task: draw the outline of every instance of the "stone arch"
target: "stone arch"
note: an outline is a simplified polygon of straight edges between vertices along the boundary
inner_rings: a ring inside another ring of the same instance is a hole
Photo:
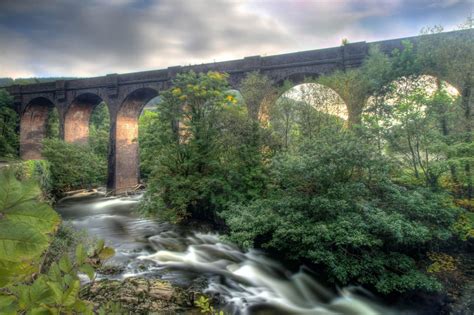
[[[346,103],[338,93],[332,89],[324,85],[312,82],[286,86],[281,92],[271,107],[268,113],[268,123],[284,148],[288,148],[297,143],[303,139],[312,139],[318,135],[323,131],[328,131],[336,133],[344,129],[348,126],[348,122],[349,114]]]
[[[79,143],[87,143],[89,135],[89,124],[91,115],[95,107],[103,101],[101,97],[92,93],[83,93],[75,98],[70,105],[65,115],[64,126],[64,139],[66,142]]]
[[[438,76],[432,73],[423,73],[418,75],[417,73],[415,77],[405,76],[400,76],[395,78],[386,84],[387,86],[394,83],[394,91],[389,93],[385,95],[386,99],[383,100],[386,105],[393,105],[397,101],[396,97],[397,91],[402,94],[405,89],[405,94],[415,90],[421,87],[417,85],[423,84],[422,88],[427,89],[426,92],[431,95],[439,87],[446,89],[448,93],[452,96],[460,96],[462,90],[457,86],[446,80],[442,76]],[[372,95],[368,97],[367,103],[367,107],[373,106],[375,101]]]
[[[20,125],[20,157],[24,160],[36,160],[42,158],[42,142],[46,136],[46,131],[48,118],[50,110],[57,110],[56,106],[49,98],[43,97],[37,97],[30,100],[21,114]]]
[[[109,181],[108,186],[114,188],[116,193],[120,193],[135,186],[139,183],[139,160],[138,127],[138,120],[141,113],[146,104],[152,99],[158,95],[157,90],[150,88],[139,88],[128,94],[120,106],[116,115],[116,119],[111,131],[113,134],[112,139],[112,153],[111,165],[109,165]]]
[[[349,118],[350,111],[346,101],[336,90],[329,86],[325,85],[321,83],[308,81],[304,76],[299,82],[295,84],[291,80],[292,84],[289,88],[280,90],[277,99],[281,98],[283,96],[293,90],[299,88],[301,91],[303,86],[307,85],[311,88],[315,88],[322,89],[326,90],[328,94],[332,97],[334,102],[338,102],[334,105],[338,107],[336,112],[334,109],[332,114],[340,117],[347,121]],[[303,100],[310,103],[311,103],[311,100]],[[329,114],[331,111],[331,109],[327,108]],[[328,104],[323,104],[326,106]]]

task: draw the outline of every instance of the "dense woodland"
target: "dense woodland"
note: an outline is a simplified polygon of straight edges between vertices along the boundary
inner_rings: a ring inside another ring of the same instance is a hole
[[[389,57],[373,46],[362,67],[307,79],[307,84],[294,88],[291,81],[279,87],[257,71],[246,76],[239,91],[230,90],[226,73],[184,73],[177,76],[171,89],[163,93],[157,105],[144,111],[140,118],[139,137],[142,178],[147,188],[140,210],[144,215],[155,216],[180,224],[198,220],[211,222],[226,235],[225,239],[245,248],[260,248],[299,264],[304,263],[321,272],[326,282],[336,285],[359,284],[382,295],[397,295],[415,292],[445,292],[453,286],[467,281],[463,271],[471,261],[474,232],[473,169],[474,165],[473,120],[474,95],[474,37],[460,34],[440,41],[437,37],[422,37],[417,46],[405,41],[403,51],[394,50]],[[14,217],[25,197],[32,212],[34,199],[52,200],[73,189],[103,185],[106,179],[109,121],[106,105],[102,103],[93,111],[89,145],[66,144],[59,139],[57,116],[51,111],[43,153],[46,161],[30,161],[15,167],[14,174],[3,174],[0,192],[0,218],[7,216],[0,224],[18,227],[26,222]],[[59,224],[59,218],[43,203],[48,220],[42,219],[41,230],[31,232],[41,236],[32,253],[16,248],[17,261],[0,245],[0,304],[15,309],[41,308],[38,295],[24,303],[20,290],[52,289],[51,305],[60,309],[87,310],[87,303],[78,299],[76,270],[84,270],[93,278],[93,270],[80,246],[76,254],[76,262],[60,260],[48,266],[38,265]],[[18,153],[18,117],[11,107],[11,99],[3,90],[0,95],[0,156],[14,160]],[[15,177],[24,180],[32,178],[41,183],[42,195],[33,186],[23,185]],[[0,243],[6,244],[4,229],[0,225]],[[92,256],[104,251],[104,246],[100,244]],[[472,18],[462,28],[473,29]],[[7,193],[16,186],[13,200]],[[425,33],[437,33],[442,29],[434,28]],[[20,273],[25,281],[19,284],[17,280]],[[27,256],[31,261],[18,265]],[[42,275],[30,277],[40,270]]]

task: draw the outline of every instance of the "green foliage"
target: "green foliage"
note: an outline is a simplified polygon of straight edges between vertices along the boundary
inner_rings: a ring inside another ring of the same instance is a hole
[[[448,37],[440,38],[444,34],[437,34],[442,32],[442,28],[438,27],[424,29],[424,34],[432,34],[432,36],[424,36],[420,42],[417,56],[418,62],[425,70],[436,74],[439,78],[447,81],[454,85],[460,92],[460,99],[457,109],[457,114],[455,119],[456,129],[455,133],[457,136],[454,142],[456,146],[463,147],[468,147],[472,145],[473,139],[473,130],[472,126],[473,118],[474,88],[474,61],[472,57],[474,50],[473,22],[472,17],[468,17],[465,23],[458,28],[461,30],[468,30],[468,32],[457,32]],[[455,164],[451,166],[451,176],[454,183],[458,186],[457,193],[460,197],[471,199],[474,197],[474,175],[472,170],[474,167],[474,162],[471,155],[467,159],[463,156],[458,159],[453,156]]]
[[[98,309],[96,313],[100,315],[107,315],[112,314],[116,315],[123,314],[128,314],[128,313],[122,306],[122,304],[116,302],[110,301],[103,305]]]
[[[474,215],[473,213],[465,212],[460,215],[458,219],[453,225],[453,231],[457,234],[460,239],[466,241],[470,238],[474,238]]]
[[[347,108],[345,103],[332,89],[317,83],[310,82],[306,84],[300,85],[295,89],[291,89],[292,83],[286,81],[281,89],[285,92],[270,107],[268,112],[269,128],[277,142],[280,138],[281,146],[284,150],[291,149],[300,145],[302,141],[309,140],[316,136],[324,128],[331,128],[336,132],[344,128],[345,123],[342,117],[347,116]]]
[[[48,139],[58,139],[60,138],[59,131],[59,115],[58,111],[55,107],[51,107],[48,111],[48,115],[46,123],[46,128],[45,137]]]
[[[52,190],[54,195],[60,195],[67,191],[82,188],[88,188],[101,185],[106,181],[107,167],[106,160],[95,154],[89,146],[85,145],[66,143],[64,141],[52,139],[48,139],[43,142],[43,155],[50,164],[52,184]]]
[[[240,91],[244,100],[249,115],[253,120],[261,119],[265,114],[268,109],[268,107],[276,98],[278,90],[273,85],[271,81],[268,77],[257,72],[253,72],[248,74],[242,81]]]
[[[427,269],[428,272],[431,273],[447,272],[456,270],[457,269],[457,265],[458,263],[455,258],[451,256],[444,253],[435,252],[431,252],[427,254],[432,263]]]
[[[15,157],[18,155],[19,147],[19,139],[18,135],[19,119],[18,115],[13,107],[13,99],[4,89],[0,89],[0,157]]]
[[[48,161],[44,160],[30,160],[15,164],[11,166],[11,167],[17,178],[21,181],[26,181],[31,180],[36,182],[39,186],[41,190],[42,194],[42,199],[46,201],[50,201],[52,197],[51,194],[52,187],[52,183],[50,165]]]
[[[260,128],[256,122],[249,118],[245,108],[239,105],[234,96],[229,93],[225,75],[213,72],[197,74],[193,72],[176,76],[173,89],[162,93],[162,102],[158,108],[158,114],[146,114],[142,121],[147,120],[148,131],[142,135],[143,142],[152,143],[156,146],[143,154],[142,159],[145,166],[152,171],[149,178],[145,209],[149,212],[158,214],[174,221],[182,220],[189,217],[215,219],[215,214],[226,206],[229,201],[242,200],[258,196],[261,188],[264,184],[259,147]],[[153,131],[156,136],[155,140],[151,135]]]
[[[102,159],[106,160],[108,156],[109,136],[110,122],[110,118],[107,106],[103,101],[93,110],[90,121],[89,138],[89,144],[93,152]]]
[[[310,261],[323,267],[329,279],[341,284],[356,283],[371,285],[383,293],[416,289],[435,290],[441,288],[434,278],[417,269],[420,250],[427,249],[452,237],[451,226],[455,222],[458,211],[444,194],[437,194],[421,188],[408,188],[400,186],[390,180],[390,162],[376,154],[374,148],[349,132],[329,132],[301,146],[297,152],[278,155],[273,161],[271,175],[273,188],[269,196],[246,204],[234,205],[223,213],[231,231],[231,239],[246,247],[261,247],[284,253],[289,259]]]
[[[159,114],[157,111],[145,109],[143,113],[139,118],[139,140],[140,148],[139,146],[140,154],[140,173],[142,178],[146,179],[150,176],[156,157],[160,156],[161,143],[159,135],[163,128],[160,124]]]
[[[459,209],[453,201],[469,210],[472,203],[473,158],[472,131],[472,39],[461,36],[440,42],[440,37],[422,37],[416,47],[409,41],[403,42],[403,48],[387,55],[374,46],[361,67],[319,77],[316,82],[335,91],[347,106],[348,121],[328,109],[339,101],[321,88],[301,90],[301,101],[295,101],[290,93],[279,93],[262,74],[252,73],[243,80],[241,91],[246,108],[242,107],[228,90],[225,77],[219,74],[184,74],[177,77],[174,88],[165,93],[157,111],[146,114],[141,120],[140,143],[148,146],[141,149],[144,173],[150,174],[145,206],[149,213],[163,215],[177,221],[190,217],[220,221],[216,214],[225,220],[232,240],[245,247],[265,248],[294,260],[309,262],[321,268],[330,280],[338,284],[356,283],[371,286],[381,293],[402,292],[413,290],[435,291],[441,288],[432,271],[446,267],[448,258],[431,255],[442,247],[472,237],[472,221],[470,212]],[[461,95],[456,97],[441,79],[446,79],[460,89]],[[433,79],[422,75],[427,73],[440,75]],[[287,82],[280,91],[288,91]],[[210,306],[202,299],[203,308]]]
[[[345,71],[337,71],[330,75],[321,77],[316,81],[320,84],[328,87],[336,91],[341,98],[345,101],[348,111],[348,126],[354,126],[360,124],[361,114],[365,105],[371,89],[370,82],[364,74],[362,69],[352,69]]]
[[[103,242],[99,242],[89,255],[82,244],[77,245],[73,260],[66,252],[59,259],[58,244],[50,245],[54,233],[58,227],[61,219],[49,205],[39,202],[39,189],[33,181],[19,182],[11,171],[0,173],[0,307],[2,314],[93,314],[92,304],[80,299],[80,281],[78,275],[79,271],[86,274],[90,279],[94,279],[94,268],[115,253],[112,249],[105,247]],[[62,240],[59,245],[71,245],[70,236],[58,235]],[[59,234],[69,234],[66,230],[60,228]],[[42,272],[46,267],[48,272]]]
[[[71,258],[74,250],[80,243],[88,247],[90,242],[85,232],[76,230],[70,223],[62,221],[60,225],[50,244],[46,254],[43,258],[41,269],[42,272],[48,270],[53,262],[59,262],[61,257],[69,255]]]
[[[39,271],[39,261],[41,256],[49,245],[52,235],[59,225],[60,219],[56,212],[50,208],[48,204],[38,202],[40,191],[35,182],[31,181],[22,183],[17,180],[12,171],[0,172],[0,287],[19,281],[26,280],[34,273]]]
[[[201,313],[209,315],[224,315],[224,313],[222,310],[220,311],[215,310],[213,306],[211,305],[210,304],[209,298],[203,295],[202,295],[195,301],[195,305],[199,308]]]
[[[27,283],[17,282],[0,289],[0,304],[7,314],[16,314],[25,312],[29,314],[94,314],[92,303],[81,299],[80,296],[80,280],[78,274],[80,272],[86,274],[90,280],[94,280],[95,273],[94,269],[95,257],[106,257],[113,255],[113,250],[104,246],[102,242],[93,250],[92,255],[88,255],[83,245],[79,244],[76,249],[73,261],[66,255],[62,256],[58,262],[53,262],[49,268],[48,272],[40,274],[32,281]]]

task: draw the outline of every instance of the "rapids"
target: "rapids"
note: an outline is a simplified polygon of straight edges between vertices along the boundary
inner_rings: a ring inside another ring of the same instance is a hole
[[[279,262],[256,250],[244,252],[234,245],[223,242],[218,234],[200,231],[169,224],[156,219],[143,219],[134,210],[142,197],[111,198],[99,193],[94,196],[82,197],[70,197],[59,202],[56,206],[57,211],[76,228],[86,230],[90,236],[105,240],[107,245],[115,248],[116,254],[107,264],[120,266],[122,271],[113,275],[97,275],[104,278],[122,279],[133,276],[157,277],[183,287],[204,285],[204,292],[220,302],[219,308],[230,314],[349,314],[360,315],[383,314],[396,314],[379,304],[369,293],[360,288],[354,287],[343,288],[335,291],[324,287],[317,282],[317,275],[302,266],[298,272],[292,273]]]

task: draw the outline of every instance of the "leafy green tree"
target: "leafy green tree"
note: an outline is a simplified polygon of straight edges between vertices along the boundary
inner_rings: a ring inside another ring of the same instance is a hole
[[[370,83],[364,75],[361,69],[351,69],[344,71],[337,71],[330,75],[320,77],[317,81],[317,83],[327,86],[334,90],[343,99],[347,106],[348,116],[348,125],[351,127],[360,124],[363,110],[370,93]]]
[[[4,90],[0,88],[0,157],[15,157],[18,155],[19,147],[19,139],[18,134],[19,118],[17,113],[13,108],[13,100],[11,96]]]
[[[452,235],[451,228],[459,212],[444,194],[438,194],[422,188],[409,188],[397,185],[390,179],[391,163],[376,153],[373,147],[347,131],[336,133],[329,129],[320,133],[318,137],[301,145],[297,151],[280,154],[273,160],[271,169],[272,189],[267,196],[249,203],[235,204],[223,213],[231,232],[230,238],[245,247],[259,247],[282,253],[288,258],[299,261],[306,260],[321,266],[331,280],[339,284],[358,283],[373,286],[381,293],[400,292],[416,289],[437,290],[440,286],[436,279],[416,266],[423,257],[420,253],[449,239]]]
[[[105,183],[107,171],[107,166],[106,161],[93,152],[93,150],[87,145],[67,143],[61,140],[51,139],[46,139],[43,143],[43,149],[42,153],[44,157],[50,164],[52,187],[53,194],[59,196],[68,191],[83,188],[88,188],[101,185]]]
[[[268,77],[257,72],[252,72],[247,74],[241,83],[241,93],[245,102],[249,116],[254,120],[263,119],[268,109],[268,106],[273,103],[278,95],[278,89],[275,88],[272,82]]]
[[[459,159],[456,159],[458,168],[462,170],[464,174],[460,175],[457,179],[461,181],[464,187],[462,194],[468,199],[472,199],[474,194],[473,181],[474,176],[472,170],[474,166],[474,159],[468,157],[466,153],[471,152],[473,127],[472,128],[474,100],[474,61],[472,57],[474,53],[474,36],[472,36],[474,25],[473,19],[471,15],[459,28],[460,32],[452,34],[448,37],[441,34],[442,27],[426,28],[423,33],[432,35],[423,37],[420,41],[418,51],[418,59],[423,68],[435,74],[441,78],[451,83],[459,89],[461,96],[460,107],[463,113],[457,117],[457,125],[463,127],[458,133],[459,137],[455,146],[459,149],[452,152],[453,154],[460,153]],[[454,155],[450,156],[454,159]]]
[[[282,96],[272,105],[269,111],[269,120],[271,128],[275,134],[276,138],[281,139],[282,145],[283,148],[288,149],[292,141],[295,136],[296,130],[296,125],[298,106],[304,106],[304,103],[300,102],[300,103],[288,97]]]
[[[191,217],[217,220],[216,213],[226,206],[228,202],[258,195],[258,190],[263,184],[259,146],[259,126],[247,114],[245,107],[241,106],[229,91],[225,74],[213,72],[196,74],[190,73],[178,75],[174,82],[174,87],[162,94],[162,102],[158,108],[158,121],[154,121],[152,127],[157,130],[156,149],[148,150],[159,150],[160,154],[144,155],[142,161],[152,169],[148,182],[147,202],[145,208],[175,221]]]
[[[89,144],[92,149],[101,159],[106,160],[108,156],[109,142],[110,118],[107,106],[104,102],[101,102],[93,111],[91,115],[89,133]]]
[[[281,89],[285,91],[269,108],[268,116],[269,128],[272,132],[275,139],[280,141],[282,148],[286,150],[296,147],[303,141],[309,140],[316,136],[324,128],[333,128],[337,132],[346,125],[343,119],[347,119],[347,109],[345,103],[334,91],[327,87],[310,81],[301,85],[293,86],[292,82],[286,81]]]
[[[52,107],[48,109],[48,115],[46,123],[46,133],[45,137],[48,139],[58,139],[60,138],[59,125],[59,114],[56,108]]]
[[[161,148],[160,133],[164,132],[162,126],[160,125],[162,122],[159,117],[158,111],[145,109],[143,113],[139,118],[139,132],[140,168],[141,178],[146,180],[152,172],[156,157],[160,156],[161,152],[160,153]]]

